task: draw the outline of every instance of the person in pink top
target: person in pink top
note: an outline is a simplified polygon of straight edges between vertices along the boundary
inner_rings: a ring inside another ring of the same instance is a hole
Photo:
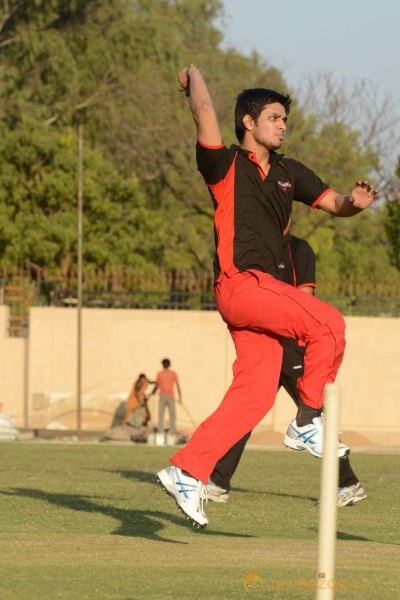
[[[178,402],[182,403],[181,389],[180,388],[177,373],[170,368],[171,363],[169,359],[166,358],[161,361],[163,368],[157,375],[156,380],[156,385],[152,393],[154,393],[158,389],[160,394],[159,403],[159,410],[158,431],[163,432],[164,430],[164,420],[165,408],[168,407],[169,413],[169,420],[170,424],[169,429],[169,433],[176,433],[176,421],[175,398],[175,392],[174,387],[175,385],[178,395]]]

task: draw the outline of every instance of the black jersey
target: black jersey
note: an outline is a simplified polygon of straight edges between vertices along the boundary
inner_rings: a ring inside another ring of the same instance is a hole
[[[270,168],[267,177],[258,163],[256,155],[235,145],[228,148],[223,145],[216,147],[208,147],[197,142],[197,161],[198,167],[208,186],[215,208],[215,230],[216,254],[214,262],[214,271],[217,279],[224,273],[229,276],[242,271],[254,269],[279,277],[279,271],[283,234],[289,220],[294,200],[316,207],[330,188],[308,168],[301,163],[274,152],[270,152]]]
[[[306,240],[288,234],[284,237],[283,242],[281,260],[279,264],[279,279],[284,282],[296,287],[316,287],[316,278],[315,255],[313,250]]]

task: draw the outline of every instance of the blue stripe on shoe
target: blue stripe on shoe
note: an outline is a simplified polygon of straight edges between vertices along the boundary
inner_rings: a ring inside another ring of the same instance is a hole
[[[314,436],[318,433],[318,429],[314,429],[310,431],[305,432],[301,432],[297,430],[292,426],[293,430],[296,434],[299,439],[305,443],[310,443],[315,445],[316,443],[313,439]]]
[[[176,468],[175,467],[175,471],[177,476],[176,484],[178,488],[179,493],[183,495],[185,499],[189,499],[189,492],[193,492],[197,490],[197,484],[192,484],[186,483],[179,479],[179,475]]]

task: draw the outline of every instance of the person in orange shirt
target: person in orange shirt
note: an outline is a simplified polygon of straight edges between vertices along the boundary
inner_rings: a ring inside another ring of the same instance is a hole
[[[169,429],[169,433],[176,433],[176,419],[175,400],[174,385],[178,393],[178,401],[181,405],[182,401],[181,389],[179,385],[178,376],[176,372],[170,369],[171,361],[166,358],[161,361],[163,368],[157,375],[156,380],[156,384],[152,392],[153,395],[158,388],[160,393],[159,404],[158,432],[164,432],[164,420],[165,408],[168,407],[169,413],[169,420],[170,424]]]
[[[150,383],[154,383],[147,378],[145,374],[141,373],[138,378],[134,383],[126,403],[126,409],[124,423],[138,429],[145,427],[150,419],[150,414],[147,405],[147,398],[145,393],[146,389]]]

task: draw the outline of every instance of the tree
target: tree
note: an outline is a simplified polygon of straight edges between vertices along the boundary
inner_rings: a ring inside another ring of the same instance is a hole
[[[297,93],[299,98],[300,104],[306,114],[318,117],[318,127],[320,131],[328,125],[341,124],[357,132],[361,146],[373,148],[374,154],[379,157],[369,175],[373,177],[374,185],[380,189],[381,198],[384,198],[386,189],[391,182],[393,170],[393,159],[400,144],[400,114],[394,98],[390,94],[382,92],[374,82],[365,79],[347,80],[343,77],[339,78],[329,71],[322,71],[311,76],[305,80]]]
[[[177,93],[177,69],[192,61],[200,65],[211,88],[226,144],[234,143],[233,109],[237,93],[246,87],[267,86],[286,92],[289,87],[282,74],[256,53],[247,58],[232,48],[222,49],[223,34],[214,23],[223,12],[221,0],[2,0],[4,14],[0,15],[0,45],[2,52],[0,71],[0,152],[3,168],[0,178],[1,228],[0,261],[5,263],[29,261],[58,266],[71,259],[75,243],[76,123],[85,121],[85,261],[94,267],[122,264],[140,268],[210,271],[214,249],[211,201],[194,162],[195,129],[184,97]],[[284,151],[315,169],[330,185],[342,191],[350,188],[355,179],[377,168],[377,156],[358,131],[338,119],[322,123],[318,114],[308,113],[299,101],[293,103]],[[298,208],[294,214],[294,232],[314,236],[316,242],[335,239],[337,226],[330,217]]]
[[[28,262],[41,267],[62,267],[75,254],[77,230],[76,187],[76,147],[77,143],[75,130],[66,131],[62,134],[45,123],[25,120],[23,125],[0,139],[0,159],[4,169],[0,181],[0,225],[2,232],[0,240],[0,252],[3,264],[11,266],[24,265]],[[84,256],[87,267],[102,268],[124,264],[129,268],[150,269],[161,251],[155,231],[159,225],[146,207],[145,198],[135,182],[121,178],[114,167],[103,159],[99,153],[86,147],[84,171]]]
[[[167,268],[193,268],[209,271],[213,249],[212,212],[205,188],[196,172],[193,149],[194,131],[190,115],[174,84],[178,68],[196,54],[204,64],[212,64],[217,57],[216,71],[221,93],[231,112],[232,102],[223,85],[222,73],[227,70],[242,70],[238,77],[245,83],[251,62],[234,52],[225,53],[217,48],[223,36],[212,24],[221,9],[220,2],[212,0],[174,2],[127,0],[73,2],[54,0],[47,2],[36,0],[35,4],[17,1],[2,30],[2,39],[6,42],[2,75],[4,103],[1,124],[6,140],[11,131],[24,129],[26,119],[37,121],[38,130],[45,123],[50,136],[56,131],[61,135],[77,121],[81,112],[85,111],[85,129],[87,142],[119,171],[121,177],[134,182],[146,197],[146,205],[158,227],[155,242],[159,250],[152,255],[157,266]],[[252,77],[260,77],[266,70],[257,62]],[[266,72],[279,80],[278,72],[272,69]],[[129,247],[124,239],[120,247]],[[233,90],[233,84],[229,81],[229,91]],[[166,29],[165,22],[172,25]]]
[[[400,271],[400,159],[399,157],[396,172],[397,179],[393,189],[393,198],[385,203],[384,225],[388,244],[388,252],[391,264]]]

